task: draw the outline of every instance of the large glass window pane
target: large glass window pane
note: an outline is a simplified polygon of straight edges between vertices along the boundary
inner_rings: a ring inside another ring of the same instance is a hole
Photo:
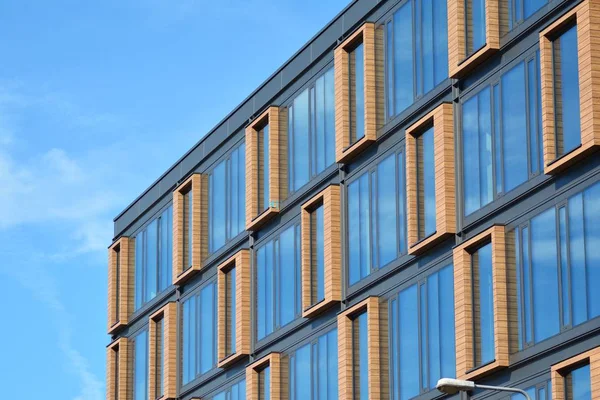
[[[504,181],[504,190],[508,191],[512,190],[524,182],[528,179],[527,130],[527,118],[526,95],[525,74],[525,67],[524,63],[520,63],[502,76],[501,80],[502,90],[502,126]]]
[[[554,41],[553,46],[554,87],[556,122],[556,134],[557,156],[561,156],[571,151],[581,144],[580,110],[578,56],[577,27],[573,26]]]
[[[210,176],[209,183],[209,244],[210,242],[209,250],[211,253],[222,247],[225,243],[226,239],[226,218],[225,214],[227,194],[226,189],[226,163],[224,160],[215,168]]]
[[[473,310],[474,322],[475,352],[475,366],[483,365],[495,359],[494,340],[494,313],[493,304],[494,304],[493,289],[492,248],[491,243],[482,247],[472,254],[472,263],[474,304],[475,306]]]
[[[259,400],[270,400],[271,389],[270,388],[270,366],[268,366],[259,372]]]
[[[456,377],[455,342],[455,330],[454,307],[454,284],[453,265],[446,266],[438,273],[439,277],[439,296],[438,301],[439,303],[440,331],[438,336],[440,341],[440,369],[441,377]],[[434,388],[437,382],[430,379],[430,388]]]
[[[196,375],[197,370],[196,365],[197,349],[196,345],[197,333],[197,320],[196,297],[192,297],[183,303],[183,316],[182,320],[183,342],[183,352],[182,356],[183,366],[183,384],[190,382]]]
[[[524,320],[523,327],[525,331],[525,342],[529,344],[532,340],[532,307],[531,274],[531,267],[530,246],[529,227],[524,227],[522,230],[522,261],[523,265],[522,269],[523,293],[522,293],[524,308],[523,316]]]
[[[291,130],[289,133],[289,139],[290,149],[292,149],[290,162],[289,187],[291,191],[296,191],[308,182],[310,170],[309,166],[309,92],[307,88],[293,102],[293,108]]]
[[[398,173],[397,181],[398,187],[398,212],[397,210],[398,220],[399,250],[401,254],[406,254],[406,240],[407,242],[406,234],[406,192],[405,169],[405,158],[404,153],[399,153],[397,157]]]
[[[269,125],[267,125],[258,133],[259,149],[258,153],[259,163],[259,169],[262,173],[261,175],[259,171],[259,179],[258,185],[259,187],[259,208],[258,212],[259,214],[270,206],[269,181]]]
[[[146,243],[145,256],[146,264],[145,301],[149,301],[155,297],[157,293],[158,253],[158,221],[154,219],[148,226],[146,230]]]
[[[531,222],[531,260],[533,291],[534,340],[537,342],[559,333],[559,306],[557,293],[559,293],[558,282],[557,254],[556,241],[556,211],[551,209],[534,218]],[[556,294],[549,297],[549,293]]]
[[[377,223],[377,240],[378,263],[380,267],[384,266],[397,257],[398,248],[397,227],[396,222],[398,218],[396,210],[396,203],[397,193],[394,180],[390,180],[390,177],[394,177],[396,173],[396,163],[395,156],[392,154],[377,165]]]
[[[585,365],[574,370],[566,377],[565,394],[566,400],[592,400],[591,385],[591,376],[590,365]]]
[[[135,242],[135,310],[139,309],[143,303],[143,293],[144,271],[143,267],[144,247],[144,241],[143,239],[145,234],[142,230],[136,237]]]
[[[291,391],[290,396],[290,400],[295,400],[310,399],[312,386],[311,377],[311,344],[308,344],[296,350],[293,357],[290,357],[290,372],[294,371],[291,375],[291,383],[290,387]]]
[[[350,106],[351,110],[351,134],[350,143],[353,143],[365,136],[365,125],[364,114],[365,110],[364,85],[364,48],[361,42],[350,54],[350,94],[351,102]]]
[[[160,256],[159,291],[162,291],[171,285],[172,273],[172,234],[173,230],[172,225],[172,205],[160,216]]]
[[[447,15],[447,3],[442,0],[410,0],[401,6],[395,13],[392,20],[386,26],[387,43],[386,50],[388,63],[387,68],[387,92],[388,118],[399,114],[412,104],[416,99],[423,96],[447,78],[448,74]]]
[[[324,290],[325,286],[324,277],[325,273],[324,268],[324,207],[321,205],[311,213],[311,236],[312,250],[311,261],[313,265],[312,270],[313,277],[311,279],[316,285],[316,292],[314,292],[312,302],[315,303],[324,299]]]
[[[327,333],[327,352],[326,356],[327,360],[327,371],[320,371],[322,376],[325,372],[327,375],[327,400],[334,400],[338,399],[338,352],[337,329]]]
[[[245,153],[246,152],[245,143],[239,146],[238,153],[238,177],[237,181],[238,185],[237,196],[238,199],[237,204],[238,208],[237,215],[237,224],[238,228],[237,233],[241,232],[245,230],[245,217],[246,208],[245,210],[246,202],[245,198],[246,194],[245,169],[246,168]]]
[[[420,391],[419,385],[420,379],[419,372],[419,368],[416,368],[416,360],[419,360],[419,322],[417,289],[417,285],[413,285],[399,293],[399,339],[398,343],[399,359],[399,388],[400,400],[406,400],[418,395]]]
[[[200,347],[200,374],[204,374],[214,367],[216,363],[216,359],[215,352],[217,344],[216,339],[216,311],[215,307],[216,289],[214,284],[210,284],[201,290],[200,295],[201,308],[200,313],[200,328],[199,332],[201,332]]]
[[[413,32],[412,1],[409,1],[395,13],[393,18],[394,34],[394,56],[393,54],[394,64],[395,102],[395,114],[398,114],[412,104],[415,96],[414,79],[414,75]]]
[[[229,330],[229,342],[227,352],[227,354],[232,354],[236,352],[236,271],[233,267],[226,275],[227,300],[228,304],[226,308],[228,313],[228,319],[229,325],[227,329]]]
[[[543,153],[539,152],[538,151],[541,145],[540,140],[540,132],[541,128],[538,124],[539,118],[538,112],[541,112],[538,86],[538,82],[540,78],[539,73],[536,72],[536,66],[539,56],[536,52],[536,60],[527,61],[528,92],[529,132],[529,162],[531,173],[537,173],[542,170],[540,161],[540,157],[543,158]]]
[[[435,171],[434,148],[434,128],[432,127],[423,133],[416,139],[417,155],[417,192],[419,239],[422,239],[436,232],[436,212],[435,189]]]
[[[296,309],[295,304],[295,286],[296,266],[294,260],[296,259],[295,254],[295,226],[292,226],[280,234],[280,248],[279,253],[280,255],[278,267],[279,273],[279,298],[277,301],[280,311],[279,320],[281,326],[285,325],[290,322],[295,318],[295,313]]]
[[[370,202],[369,195],[369,177],[366,173],[350,184],[348,188],[348,194],[349,204],[348,208],[349,228],[349,247],[350,251],[349,270],[350,268],[349,280],[350,284],[356,283],[370,273],[370,251],[371,245],[369,232],[370,228],[369,219]]]
[[[465,215],[469,215],[492,200],[493,187],[492,172],[492,141],[490,107],[490,89],[486,88],[463,104],[463,165],[465,208]]]
[[[600,184],[597,183],[584,191],[584,205],[586,264],[587,289],[588,297],[588,314],[589,318],[594,318],[600,315],[600,291],[595,289],[600,281],[600,251],[598,251],[600,244],[600,225],[599,221],[600,215]]]
[[[148,397],[147,393],[148,387],[148,338],[147,331],[144,331],[135,336],[134,347],[135,354],[134,355],[134,400],[146,400]]]
[[[471,55],[486,44],[486,19],[485,0],[467,0],[466,3],[465,23],[466,37],[466,54]]]
[[[568,202],[568,212],[569,216],[568,220],[569,230],[569,253],[572,302],[573,311],[572,320],[573,325],[577,325],[588,320],[587,299],[587,289],[586,268],[584,234],[584,214],[583,195],[580,193],[570,198]],[[563,287],[568,287],[568,282],[563,282]]]
[[[272,332],[274,323],[273,316],[273,259],[274,255],[273,250],[273,242],[269,242],[265,245],[257,250],[257,335],[259,340]]]
[[[570,278],[567,245],[567,226],[566,207],[559,208],[559,239],[560,243],[559,247],[560,255],[560,260],[562,299],[562,325],[567,326],[571,324],[571,308],[569,288],[570,288]]]

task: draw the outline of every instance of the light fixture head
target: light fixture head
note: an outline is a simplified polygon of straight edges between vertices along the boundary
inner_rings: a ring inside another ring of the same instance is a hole
[[[463,380],[448,378],[442,378],[437,383],[436,387],[440,392],[448,394],[455,394],[461,391],[472,391],[475,387],[475,383],[472,381]]]

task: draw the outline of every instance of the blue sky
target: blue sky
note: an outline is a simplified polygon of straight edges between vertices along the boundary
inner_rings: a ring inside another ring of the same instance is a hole
[[[348,4],[350,0],[107,0],[100,2],[75,0],[7,0],[0,2],[0,296],[3,312],[0,334],[0,381],[3,398],[24,398],[104,400],[106,328],[106,249],[112,237],[112,218],[128,204],[332,18]],[[259,58],[255,57],[257,46],[267,43],[272,47]]]

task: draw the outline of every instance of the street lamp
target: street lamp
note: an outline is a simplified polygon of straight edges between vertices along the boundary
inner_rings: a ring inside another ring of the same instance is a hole
[[[455,379],[449,378],[442,378],[437,383],[436,387],[440,392],[448,394],[455,394],[461,391],[470,391],[476,388],[499,391],[518,393],[522,394],[528,400],[532,400],[529,396],[524,390],[515,388],[494,386],[476,384],[476,383],[472,381]]]

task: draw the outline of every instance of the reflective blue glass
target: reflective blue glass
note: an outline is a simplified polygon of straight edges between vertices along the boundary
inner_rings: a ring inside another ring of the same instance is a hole
[[[259,177],[260,183],[259,185],[262,190],[263,194],[262,203],[259,207],[259,213],[266,209],[270,206],[270,198],[269,175],[270,177],[269,166],[269,125],[266,125],[262,131],[262,151],[259,152],[262,157],[262,163],[263,175],[260,179]]]
[[[270,379],[271,375],[270,372],[270,366],[268,366],[262,370],[259,375],[259,381],[262,377],[262,385],[260,385],[260,381],[258,386],[262,386],[262,393],[259,394],[259,400],[270,400],[271,389],[270,388],[271,384]],[[262,394],[262,396],[260,396],[260,394]]]
[[[549,293],[559,293],[557,259],[556,236],[556,213],[554,209],[550,209],[531,220],[531,260],[533,291],[534,340],[537,342],[559,333],[559,307],[558,296],[548,297]]]
[[[405,157],[403,152],[397,155],[398,175],[397,179],[398,191],[398,209],[397,213],[398,215],[398,234],[399,250],[401,254],[405,254],[407,245],[406,220],[406,192],[405,169]]]
[[[531,301],[532,303],[531,284],[531,260],[529,248],[530,239],[529,234],[529,227],[524,227],[522,230],[522,253],[523,251],[522,259],[523,265],[522,269],[523,281],[523,292],[522,296],[524,300],[524,313],[523,311],[524,322],[523,327],[525,331],[525,342],[529,344],[532,340],[532,332],[533,330],[531,325],[532,319],[532,308]]]
[[[145,292],[145,301],[148,301],[152,299],[156,296],[157,292],[158,254],[158,220],[155,220],[150,223],[146,229],[146,243],[145,254],[146,268],[145,275],[146,273]]]
[[[528,172],[527,137],[528,133],[527,124],[527,113],[525,75],[525,67],[524,63],[520,63],[502,76],[501,80],[502,90],[502,136],[503,142],[504,190],[508,192],[512,190],[524,182],[528,179]]]
[[[311,397],[312,386],[311,363],[311,344],[308,344],[298,349],[294,354],[294,357],[290,357],[290,362],[295,365],[289,369],[294,371],[292,376],[294,390],[290,394],[290,400],[295,400],[310,399]]]
[[[279,273],[279,298],[278,303],[280,311],[279,319],[281,327],[282,326],[292,321],[295,317],[295,289],[296,275],[295,271],[296,263],[292,261],[295,260],[295,226],[292,226],[281,233],[280,238],[279,263],[278,267]]]
[[[158,290],[161,292],[171,285],[172,275],[172,235],[173,231],[172,222],[172,205],[163,212],[160,218],[160,260],[159,267],[160,271],[159,276],[159,285]]]
[[[454,283],[453,266],[449,265],[439,271],[439,298],[438,296],[440,322],[439,323],[440,331],[438,335],[440,342],[440,371],[441,377],[456,377],[455,342],[454,296]],[[430,379],[430,388],[433,388],[438,382]],[[437,369],[434,365],[433,369]]]
[[[590,365],[585,365],[572,371],[567,378],[570,384],[565,385],[566,387],[566,399],[571,400],[592,400],[591,383],[591,376]]]
[[[197,313],[196,304],[197,300],[195,296],[183,302],[183,319],[182,317],[183,345],[182,361],[183,367],[183,384],[190,382],[197,375],[197,352],[196,348],[197,332]]]
[[[310,170],[309,161],[309,91],[307,89],[294,99],[293,103],[292,124],[292,129],[289,133],[289,143],[292,150],[290,162],[289,187],[291,191],[296,191],[308,182]]]
[[[397,257],[397,246],[398,242],[397,235],[397,219],[396,206],[397,190],[394,184],[394,180],[390,180],[390,177],[394,177],[396,173],[396,158],[393,153],[377,165],[377,172],[376,176],[377,182],[377,221],[376,221],[378,240],[377,253],[379,262],[379,266],[384,266],[393,260]]]
[[[538,155],[543,157],[542,152],[538,153],[540,147],[539,138],[540,127],[538,125],[538,109],[541,114],[541,108],[539,107],[540,101],[538,98],[538,79],[533,79],[538,77],[536,70],[537,58],[539,57],[536,53],[536,60],[531,60],[527,62],[528,89],[528,97],[529,101],[528,106],[529,110],[529,133],[530,147],[529,156],[531,173],[536,173],[541,170]]]
[[[237,178],[232,181],[237,182],[237,200],[236,202],[238,210],[236,214],[237,216],[237,232],[234,231],[233,237],[237,233],[241,232],[245,230],[245,224],[246,212],[245,205],[246,207],[245,198],[246,195],[245,190],[246,186],[245,177],[245,171],[246,165],[245,156],[246,148],[245,143],[240,145],[237,151],[238,155],[237,160],[238,158]],[[236,221],[235,217],[232,221]]]
[[[493,278],[492,255],[491,244],[487,244],[479,249],[473,256],[474,262],[474,273],[477,277],[478,285],[475,289],[477,298],[475,301],[479,303],[479,309],[475,308],[474,313],[476,315],[475,320],[479,320],[479,335],[478,346],[476,353],[476,365],[483,365],[495,359],[494,341],[494,312],[493,305],[494,301],[493,290]]]
[[[311,98],[313,102],[310,109],[313,150],[311,157],[312,172],[314,175],[318,174],[334,162],[335,154],[335,115],[334,92],[334,77],[333,68],[331,68],[316,80]]]
[[[436,86],[445,80],[448,76],[448,50],[447,1],[443,0],[433,0],[433,22],[432,26],[434,69],[434,86]]]
[[[559,210],[559,242],[561,279],[562,297],[562,325],[567,326],[571,324],[571,318],[570,316],[571,312],[569,288],[570,286],[570,278],[567,248],[567,228],[566,207],[561,207]]]
[[[209,178],[209,250],[211,253],[222,247],[226,241],[226,200],[228,199],[226,189],[226,161],[221,161],[214,169]]]
[[[230,310],[230,320],[229,324],[230,336],[230,353],[232,354],[236,352],[236,272],[235,268],[230,270],[227,275],[229,282],[228,288],[229,292]]]
[[[494,156],[495,178],[496,182],[495,186],[496,194],[504,193],[504,173],[502,164],[503,160],[502,153],[503,143],[502,145],[501,125],[500,104],[501,104],[500,97],[500,85],[499,83],[492,86],[493,112],[493,118],[494,124],[493,128],[494,144],[494,149],[493,156]]]
[[[442,0],[409,0],[395,12],[392,21],[388,23],[386,28],[387,42],[386,50],[388,63],[386,67],[388,79],[387,84],[388,118],[397,115],[407,108],[418,98],[429,92],[448,77],[447,11],[447,3]]]
[[[350,252],[349,256],[349,283],[352,284],[367,276],[370,272],[370,266],[369,262],[370,258],[369,211],[369,193],[368,189],[369,177],[366,173],[353,182],[348,187],[348,199],[349,239],[349,248]]]
[[[216,286],[213,284],[209,284],[200,291],[200,323],[199,332],[201,332],[200,343],[200,374],[204,374],[214,367],[216,363],[216,349],[217,345],[216,336]]]
[[[338,353],[337,328],[327,334],[327,371],[321,371],[320,375],[327,374],[327,400],[334,400],[338,399]],[[323,398],[318,400],[324,400]]]
[[[561,105],[557,108],[558,118],[562,123],[562,127],[559,122],[557,133],[558,145],[557,152],[558,156],[565,154],[574,149],[581,144],[580,109],[579,84],[579,73],[577,31],[577,27],[573,26],[554,41],[554,52],[555,76],[559,70],[560,75],[555,77],[555,82],[560,82],[561,91],[555,91],[555,104]]]
[[[368,376],[369,372],[368,357],[368,336],[367,314],[363,313],[357,317],[358,329],[357,333],[359,337],[358,344],[359,342],[359,347],[358,351],[359,355],[359,400],[369,400],[369,389],[368,387],[369,383]]]
[[[273,315],[273,264],[274,252],[273,243],[272,241],[257,250],[257,335],[259,340],[272,332],[274,324]]]
[[[572,304],[573,310],[572,321],[573,325],[577,325],[588,320],[587,299],[587,289],[586,268],[584,236],[584,213],[583,196],[581,193],[571,197],[568,201],[569,245],[570,276],[571,282]],[[562,287],[568,287],[568,282],[564,282]]]
[[[463,159],[465,210],[465,216],[470,214],[491,201],[493,189],[492,182],[492,144],[490,106],[490,91],[489,86],[463,104]]]
[[[449,265],[430,275],[423,283],[413,285],[401,291],[398,297],[390,300],[390,343],[391,349],[390,358],[392,391],[394,399],[408,399],[434,388],[441,377],[455,377],[454,303],[453,267]]]
[[[133,384],[134,392],[133,400],[146,400],[148,397],[147,393],[148,387],[148,336],[147,331],[143,331],[135,337],[134,346],[134,386]]]
[[[414,61],[413,40],[413,32],[412,1],[407,1],[394,15],[393,20],[394,34],[393,38],[394,44],[394,52],[393,56],[394,64],[395,105],[395,114],[398,114],[413,103],[415,95]]]
[[[419,360],[419,318],[418,307],[417,286],[413,285],[399,293],[399,325],[398,329],[399,345],[399,395],[400,400],[406,400],[418,395],[420,392],[419,384],[420,378],[419,368],[416,368],[416,360]]]
[[[466,27],[467,45],[466,51],[467,55],[471,55],[486,44],[486,19],[485,0],[467,0],[467,7],[468,11],[465,14],[466,21],[465,26]]]
[[[145,233],[141,232],[136,236],[135,243],[135,308],[136,310],[140,308],[143,303],[143,287],[144,271],[143,273],[144,242],[143,238]]]
[[[418,200],[418,204],[423,204],[423,209],[419,211],[420,232],[419,239],[424,238],[432,234],[436,231],[436,212],[435,189],[435,171],[434,148],[434,128],[431,127],[417,138],[417,157],[423,159],[418,161],[418,197],[424,197]]]
[[[600,291],[596,289],[600,279],[600,252],[598,249],[600,242],[600,225],[599,221],[600,215],[600,184],[598,182],[584,191],[584,211],[586,262],[586,271],[588,300],[588,318],[594,318],[600,315]]]
[[[316,232],[316,241],[315,245],[316,249],[316,275],[317,289],[316,298],[317,302],[324,299],[324,289],[325,285],[324,278],[325,273],[324,266],[324,207],[320,205],[314,212],[314,222],[316,226],[313,232]]]
[[[364,113],[365,111],[364,107],[365,103],[364,92],[364,49],[363,44],[359,44],[351,54],[354,65],[354,89],[353,108],[355,112],[353,116],[353,121],[355,133],[355,137],[351,142],[356,141],[364,137],[365,133],[364,131],[365,127]]]

